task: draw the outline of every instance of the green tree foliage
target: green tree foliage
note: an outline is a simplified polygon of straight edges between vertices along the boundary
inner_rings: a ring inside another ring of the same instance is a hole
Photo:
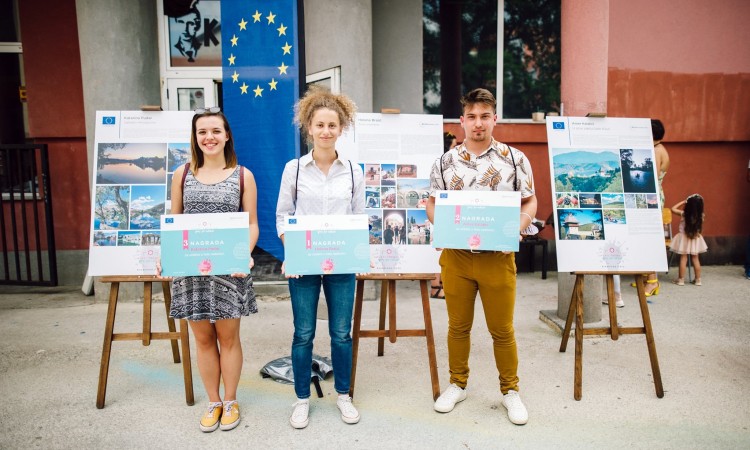
[[[560,85],[560,0],[505,0],[504,23],[504,38],[503,111],[499,111],[505,118],[528,118],[533,111],[559,111]],[[441,39],[451,39],[440,34],[440,4],[461,4],[461,54],[454,58],[461,68],[461,93],[480,86],[497,95],[496,75],[498,38],[497,31],[497,0],[423,0],[423,96],[424,112],[454,117],[455,112],[445,111],[441,104]]]

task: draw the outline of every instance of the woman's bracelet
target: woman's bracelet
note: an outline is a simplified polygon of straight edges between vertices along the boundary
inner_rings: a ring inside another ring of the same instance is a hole
[[[521,215],[524,215],[529,218],[530,222],[533,222],[533,218],[528,214],[524,212],[520,212]]]

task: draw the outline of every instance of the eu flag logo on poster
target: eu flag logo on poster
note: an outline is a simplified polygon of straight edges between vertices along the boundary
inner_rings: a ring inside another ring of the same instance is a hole
[[[448,194],[446,193],[440,193],[440,198],[448,198]]]
[[[306,79],[301,72],[297,0],[221,0],[222,28],[223,110],[230,123],[239,162],[252,171],[257,187],[257,208],[260,233],[258,246],[279,259],[283,258],[283,247],[277,235],[275,212],[282,174],[286,163],[300,155],[300,134],[293,122],[295,104],[300,96],[300,85]]]
[[[565,128],[565,123],[563,122],[553,122],[553,129],[560,130],[564,130]]]
[[[165,218],[165,223],[174,223],[174,218]]]
[[[290,226],[291,224],[295,224],[297,223],[297,219],[295,218],[290,218],[289,221]]]
[[[115,125],[116,123],[116,117],[114,116],[103,116],[102,119],[102,124],[105,125]]]

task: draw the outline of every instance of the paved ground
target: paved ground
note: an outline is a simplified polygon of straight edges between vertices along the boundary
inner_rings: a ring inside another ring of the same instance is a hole
[[[260,313],[243,321],[242,332],[245,360],[239,395],[244,421],[233,431],[202,434],[197,425],[206,399],[193,359],[196,405],[185,405],[181,366],[172,362],[168,343],[160,340],[145,348],[138,342],[114,342],[106,407],[98,411],[95,401],[106,305],[73,289],[0,288],[0,395],[5,403],[0,413],[0,448],[224,448],[237,447],[316,448],[438,448],[461,449],[502,448],[750,448],[750,314],[750,284],[738,266],[705,267],[702,287],[665,284],[650,306],[665,394],[660,400],[655,395],[644,336],[622,336],[618,342],[605,338],[587,338],[584,343],[583,400],[573,400],[573,342],[566,353],[559,353],[560,335],[539,319],[539,310],[557,309],[556,273],[542,281],[538,274],[519,274],[519,292],[516,310],[516,333],[520,356],[521,393],[530,413],[530,422],[521,428],[510,423],[500,402],[490,340],[480,307],[476,312],[468,399],[447,415],[433,412],[424,339],[400,338],[396,344],[386,343],[385,357],[376,357],[376,339],[362,341],[355,402],[363,416],[359,425],[346,425],[338,418],[332,380],[323,382],[325,398],[312,400],[310,424],[306,430],[292,430],[287,421],[294,398],[292,387],[260,378],[258,371],[266,361],[289,354],[292,332],[290,302],[269,295],[260,302]],[[441,387],[447,386],[446,313],[443,301],[431,300]],[[419,325],[421,317],[416,283],[399,285],[399,326]],[[118,307],[116,331],[138,331],[142,318],[142,304],[124,301]],[[625,287],[626,307],[617,311],[623,326],[641,325],[633,288]],[[316,353],[329,355],[325,320],[319,322]],[[366,302],[363,325],[371,328],[376,322],[376,302]],[[165,330],[161,304],[154,305],[154,330]]]

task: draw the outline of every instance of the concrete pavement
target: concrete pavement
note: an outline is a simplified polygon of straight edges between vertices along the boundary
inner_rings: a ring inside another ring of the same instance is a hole
[[[573,400],[573,341],[565,353],[559,353],[560,335],[539,318],[539,311],[557,308],[556,273],[541,281],[539,274],[519,273],[515,328],[520,360],[521,395],[531,415],[527,426],[511,425],[501,404],[491,345],[481,307],[476,308],[468,398],[447,415],[433,412],[424,338],[401,338],[393,345],[386,340],[385,357],[376,357],[376,339],[361,340],[355,402],[363,418],[358,425],[345,425],[338,416],[332,379],[323,382],[324,399],[312,398],[309,427],[294,431],[287,422],[294,399],[293,387],[261,378],[258,371],[267,361],[289,354],[293,327],[289,301],[276,295],[261,296],[258,314],[242,320],[242,337],[245,363],[238,393],[244,420],[235,431],[204,434],[197,428],[206,400],[191,347],[196,405],[186,407],[181,365],[172,363],[168,341],[154,341],[149,348],[136,341],[114,342],[105,409],[94,407],[107,305],[70,288],[0,288],[0,393],[4,406],[0,412],[0,448],[231,448],[235,447],[316,448],[681,448],[750,448],[750,314],[750,283],[739,266],[705,266],[702,287],[672,285],[662,273],[662,291],[649,305],[665,392],[663,399],[656,398],[644,336],[622,336],[617,342],[605,337],[586,337],[583,353],[583,399]],[[398,327],[418,327],[422,319],[417,283],[403,282],[398,286]],[[446,311],[443,300],[431,300],[441,390],[447,386]],[[135,301],[119,302],[115,332],[140,330],[143,305]],[[618,320],[625,326],[641,325],[634,291],[623,278],[625,308],[618,309]],[[319,322],[315,353],[330,356],[326,321]],[[377,326],[377,303],[365,302],[362,328]],[[153,331],[166,330],[162,304],[154,304]]]

